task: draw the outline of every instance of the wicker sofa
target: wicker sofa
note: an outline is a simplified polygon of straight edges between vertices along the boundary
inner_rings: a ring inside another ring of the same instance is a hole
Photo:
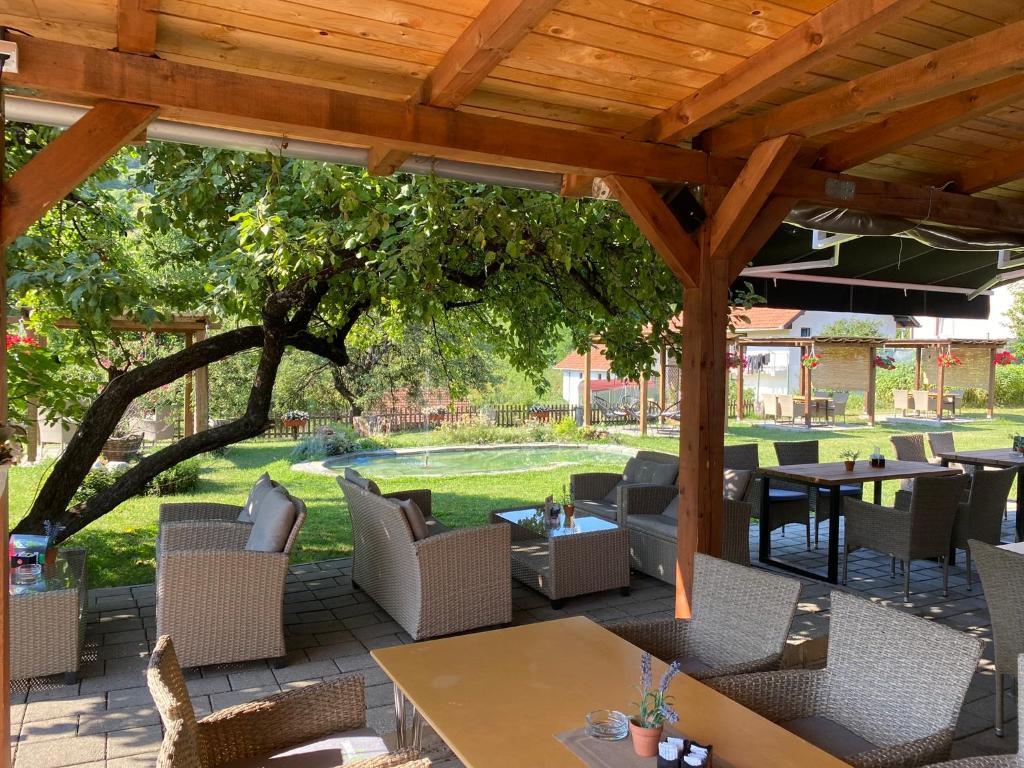
[[[285,582],[292,548],[306,517],[305,503],[282,490],[294,506],[294,519],[281,551],[254,551],[246,548],[255,523],[238,521],[245,506],[209,503],[161,504],[156,577],[157,605],[157,634],[173,637],[181,663],[189,667],[269,658],[281,663],[286,653],[282,609]]]
[[[621,509],[628,513],[629,500],[625,495],[626,489],[638,485],[654,485],[675,488],[678,474],[679,458],[675,455],[653,451],[639,451],[634,458],[630,459],[621,473],[603,472],[572,474],[570,478],[570,488],[577,510],[583,514],[594,515],[612,521],[618,520]]]
[[[419,490],[380,495],[340,477],[338,481],[346,500],[353,530],[353,583],[362,589],[416,640],[511,622],[511,540],[509,526],[497,524],[449,530],[433,517],[430,490]],[[398,501],[412,498],[426,520],[428,535],[417,541]]]

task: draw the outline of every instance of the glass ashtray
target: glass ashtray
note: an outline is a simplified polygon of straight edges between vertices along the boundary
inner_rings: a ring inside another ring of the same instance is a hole
[[[13,569],[13,582],[16,584],[29,584],[33,583],[40,578],[42,571],[42,566],[39,564],[25,564],[17,567]]]
[[[629,733],[629,718],[623,713],[618,711],[601,709],[590,712],[586,715],[587,727],[587,734],[598,739],[612,741],[624,739]]]

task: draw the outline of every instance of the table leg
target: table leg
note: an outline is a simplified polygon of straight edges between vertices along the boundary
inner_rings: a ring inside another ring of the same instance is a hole
[[[771,532],[770,509],[770,479],[766,476],[762,477],[760,509],[759,514],[759,560],[762,562],[768,562],[771,557]]]
[[[397,685],[394,685],[394,692],[395,718],[396,734],[396,745],[399,750],[407,746],[405,727],[405,697]]]
[[[1017,541],[1024,541],[1024,510],[1024,466],[1018,469],[1017,481],[1016,500],[1016,517],[1015,521],[1017,537]]]
[[[830,488],[829,499],[829,537],[827,571],[827,582],[834,584],[838,583],[839,537],[839,527],[842,498],[839,486]]]
[[[873,495],[873,503],[876,505],[881,505],[882,501],[882,485],[881,481],[875,481],[873,484],[874,488]]]
[[[422,741],[423,719],[415,706],[411,709],[413,714],[412,721],[412,733],[411,746],[413,750],[418,751],[421,749]]]

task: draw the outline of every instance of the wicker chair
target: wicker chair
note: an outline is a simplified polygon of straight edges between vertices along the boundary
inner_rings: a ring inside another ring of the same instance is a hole
[[[624,472],[595,472],[574,474],[570,475],[570,489],[579,512],[600,517],[613,522],[618,519],[620,510],[625,502],[621,492],[630,485],[631,481],[624,479]],[[671,481],[660,484],[669,487],[676,487],[679,459],[676,455],[660,452],[639,450],[635,458],[640,461],[661,465],[670,465],[675,468]],[[614,493],[615,502],[608,498]]]
[[[762,418],[766,420],[769,419],[776,421],[778,417],[778,409],[777,396],[773,394],[766,394],[761,397],[762,411]]]
[[[913,768],[948,758],[959,713],[983,648],[979,638],[835,590],[831,596],[831,615],[826,668],[818,670],[789,670],[711,679],[708,685],[857,768]]]
[[[511,622],[511,538],[509,525],[497,524],[448,530],[433,518],[429,491],[403,492],[385,497],[363,489],[339,477],[337,481],[344,494],[352,521],[353,541],[353,581],[416,640]],[[394,498],[411,495],[428,521],[428,538],[415,540],[405,515]]]
[[[819,440],[814,440],[781,442],[774,443],[775,452],[780,466],[800,464],[819,464]],[[817,550],[819,543],[819,531],[821,523],[828,521],[830,508],[829,501],[831,492],[831,488],[819,488],[810,493],[810,507],[815,516],[814,535],[814,546]],[[862,498],[863,485],[840,485],[839,492],[842,497]],[[792,486],[798,490],[807,490],[800,486]]]
[[[158,635],[171,635],[177,645],[178,658],[188,667],[270,658],[280,663],[286,653],[282,612],[283,598],[291,551],[306,517],[306,507],[302,501],[288,494],[295,507],[295,520],[281,552],[248,551],[246,545],[254,524],[237,521],[241,506],[202,503],[166,504],[161,506],[156,582],[157,601],[156,613]]]
[[[680,659],[683,672],[698,680],[770,670],[779,668],[802,585],[796,580],[733,564],[697,553],[694,565],[693,598],[693,617],[687,621],[668,619],[648,621],[637,620],[611,624],[608,628],[631,643],[667,662]]]
[[[909,410],[914,410],[914,401],[911,393],[907,390],[893,390],[893,413],[894,417],[898,413],[905,417]]]
[[[239,761],[249,765],[285,764],[291,768],[326,766],[326,758],[340,760],[346,757],[344,750],[361,748],[376,755],[344,764],[356,768],[428,768],[430,760],[416,760],[415,753],[408,751],[388,756],[382,741],[367,726],[362,676],[350,676],[277,694],[264,699],[227,708],[197,721],[171,638],[165,635],[159,639],[151,657],[147,674],[148,685],[164,726],[164,738],[157,760],[157,768],[215,768]]]
[[[810,503],[807,488],[799,486],[782,486],[773,480],[770,495],[772,529],[784,528],[789,523],[804,525],[806,529],[806,546],[810,551]],[[762,516],[760,511],[763,479],[756,475],[756,471],[759,467],[758,444],[752,443],[725,446],[723,466],[728,469],[734,469],[755,471],[755,475],[749,484],[743,501],[751,505],[751,517],[760,521]]]
[[[776,421],[794,423],[798,419],[803,419],[805,412],[805,404],[800,401],[795,401],[792,395],[780,395],[777,400],[778,406],[778,417]]]
[[[866,548],[889,555],[892,559],[892,574],[895,578],[895,560],[900,560],[904,567],[904,586],[905,600],[909,602],[911,561],[916,559],[937,558],[942,560],[944,594],[948,596],[948,572],[951,535],[961,496],[967,480],[963,474],[949,477],[922,477],[915,482],[908,509],[890,508],[850,498],[844,500],[846,518],[843,563],[843,583],[846,583],[849,554],[857,549]]]
[[[987,601],[992,625],[994,648],[995,686],[997,694],[995,698],[995,730],[998,736],[1003,734],[1003,676],[1017,671],[1018,657],[1024,650],[1024,558],[1020,554],[1002,549],[978,540],[971,540],[970,547],[975,558]]]
[[[849,391],[837,391],[832,396],[832,401],[827,405],[827,410],[831,417],[832,423],[835,424],[838,417],[841,416],[845,425],[847,413],[846,411],[850,395]]]
[[[896,459],[900,461],[917,462],[935,464],[942,463],[937,459],[928,459],[925,450],[925,435],[919,434],[894,435],[889,438],[896,454]],[[900,480],[900,487],[896,494],[895,507],[906,509],[909,503],[914,481],[909,479]]]
[[[925,414],[935,412],[931,404],[933,395],[926,390],[911,390],[911,396],[913,403],[913,407],[916,415]]]
[[[971,558],[970,540],[978,540],[993,545],[999,545],[1001,538],[1002,519],[1007,506],[1007,497],[1017,473],[1016,467],[1007,469],[983,471],[976,474],[971,485],[968,500],[961,502],[955,519],[952,536],[952,546],[965,550],[965,563],[968,591],[973,588],[973,572]]]

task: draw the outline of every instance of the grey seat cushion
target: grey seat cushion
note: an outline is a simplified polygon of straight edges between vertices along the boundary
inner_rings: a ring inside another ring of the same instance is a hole
[[[607,520],[615,521],[617,518],[617,505],[608,503],[604,501],[582,500],[577,500],[575,505],[578,512],[584,514],[597,516]]]
[[[643,514],[639,515],[629,515],[626,527],[654,535],[660,538],[675,540],[677,536],[677,519],[669,517],[663,514]]]
[[[677,521],[680,499],[679,493],[673,499],[666,507],[661,514],[661,516]]]
[[[236,521],[250,524],[255,522],[256,511],[260,502],[263,498],[275,485],[270,478],[268,473],[264,473],[258,479],[252,488]]]
[[[802,500],[809,498],[806,492],[777,488],[771,488],[769,492],[769,497],[771,502],[789,502]]]
[[[274,488],[265,495],[261,501],[254,524],[245,548],[250,551],[269,552],[283,552],[296,518],[296,506],[282,489]]]
[[[313,741],[259,757],[239,759],[222,764],[221,768],[336,768],[372,758],[388,755],[386,743],[372,729],[364,728],[356,730],[332,734]]]
[[[732,469],[726,468],[723,473],[723,497],[728,500],[738,501],[743,500],[753,474],[752,470]]]
[[[822,716],[811,716],[779,723],[782,727],[829,753],[840,758],[876,749],[875,745],[836,722]]]
[[[616,484],[606,495],[599,503],[609,505],[614,508],[617,508],[618,502],[618,493],[621,486],[628,484],[628,481],[624,480]]]

